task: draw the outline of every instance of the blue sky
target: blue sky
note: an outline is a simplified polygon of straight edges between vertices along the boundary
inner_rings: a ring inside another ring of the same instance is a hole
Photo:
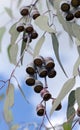
[[[31,62],[32,61],[32,57],[28,54],[26,54],[24,58],[24,65],[18,69],[16,70],[15,74],[26,96],[26,97],[30,102],[30,104],[27,104],[21,94],[17,87],[17,85],[15,81],[13,81],[15,86],[15,103],[12,109],[12,110],[14,117],[14,123],[19,123],[21,124],[38,122],[39,124],[42,120],[42,118],[37,116],[36,113],[36,108],[37,104],[41,101],[41,97],[38,94],[34,93],[33,89],[25,84],[26,74],[25,70],[27,63]],[[53,93],[51,94],[55,97],[57,96],[60,91],[61,88],[65,81],[67,80],[58,63],[55,56],[53,51],[51,42],[52,42],[50,37],[47,33],[45,42],[42,47],[40,53],[41,54],[45,57],[47,56],[51,56],[54,58],[55,64],[55,70],[57,70],[57,75],[55,79],[47,79],[48,81],[49,91]],[[73,45],[72,43],[72,49],[70,46],[68,36],[65,32],[63,32],[61,36],[59,37],[60,47],[60,58],[65,69],[69,76],[70,78],[72,75],[72,71],[73,71],[71,66],[73,66],[75,61],[76,61],[78,55],[77,50],[74,43]],[[6,51],[6,47],[8,46],[10,38],[9,33],[8,35],[7,31],[2,42],[2,51],[0,55],[0,79],[6,80],[9,78],[10,74],[14,68],[14,65],[10,64],[9,61]],[[59,123],[59,124],[66,120],[66,115],[64,114],[66,110],[66,98],[65,98],[62,104],[63,104],[62,110],[61,111],[57,113],[55,112],[51,118],[51,120],[53,123],[54,124]],[[0,104],[0,129],[5,130],[5,129],[8,130],[8,127],[3,117],[3,113],[2,109],[3,105],[3,101],[1,101]],[[3,14],[5,15],[1,16],[0,23],[0,27],[4,25],[9,19],[9,18],[5,13]],[[6,4],[6,0],[2,0],[4,1],[0,1],[1,3],[0,8],[0,12],[3,12],[4,10],[5,2],[7,7],[10,5],[10,1],[9,0]],[[58,22],[55,20],[54,22],[56,23],[58,32],[59,31],[64,31]],[[49,102],[47,106],[48,113],[50,112],[51,104],[51,102]],[[3,93],[5,93],[7,86],[6,87],[1,90],[0,89],[0,94]],[[25,0],[27,1],[24,0],[22,4],[23,6],[25,3],[28,4],[32,1]],[[77,82],[75,87],[79,86],[80,84],[80,83],[79,79],[76,80],[79,82]],[[17,15],[16,10],[15,11],[16,15],[16,19],[18,19],[19,12]],[[35,42],[35,41],[30,45],[34,48]],[[42,32],[39,29],[40,34],[39,38],[40,37]],[[46,124],[50,126],[48,122],[46,120]],[[15,9],[15,1],[14,4],[13,9]],[[9,27],[8,25],[7,28]],[[75,51],[75,56],[74,54]],[[21,129],[24,130],[26,129]],[[5,19],[6,17],[6,21]],[[45,50],[46,48],[46,52]],[[68,52],[69,50],[69,54]],[[0,85],[1,87],[1,83]],[[54,90],[53,88],[54,86]],[[30,129],[32,129],[31,127]],[[77,130],[79,130],[78,128]],[[36,28],[37,30],[37,27]]]

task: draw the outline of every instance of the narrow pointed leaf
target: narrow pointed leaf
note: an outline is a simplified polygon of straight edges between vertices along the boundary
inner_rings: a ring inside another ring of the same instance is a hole
[[[74,106],[69,107],[68,105],[67,112],[67,119],[70,125],[72,125],[73,120],[75,116],[75,111]]]
[[[0,53],[1,51],[1,45],[2,39],[6,30],[6,28],[4,27],[0,27]]]
[[[51,109],[50,114],[51,116],[52,114],[60,103],[63,99],[68,93],[69,91],[70,93],[70,91],[74,86],[75,82],[75,78],[72,78],[70,79],[64,83],[64,84],[58,96]]]
[[[8,8],[6,7],[4,8],[7,14],[8,14],[10,18],[13,18],[13,16],[11,8]]]
[[[13,125],[10,130],[18,130],[19,126],[18,124],[14,125]]]
[[[21,50],[21,54],[20,54],[22,58],[21,59],[21,64],[23,64],[23,56],[22,55],[26,47],[26,42],[22,41]]]
[[[15,44],[16,41],[19,35],[19,33],[16,29],[16,27],[17,23],[16,23],[12,25],[9,31],[9,32],[11,36],[11,41],[10,39],[11,43],[9,44]]]
[[[4,117],[6,122],[9,123],[13,120],[13,118],[11,110],[6,109],[4,112]]]
[[[17,7],[19,7],[22,1],[23,0],[18,0],[17,5]]]
[[[8,54],[10,62],[14,64],[15,66],[17,63],[17,58],[18,48],[18,44],[10,44],[8,47]]]
[[[75,36],[79,41],[80,39],[80,34],[79,36],[80,30],[80,25],[76,24],[77,23],[72,23],[72,29]]]
[[[50,33],[56,33],[56,30],[51,28],[50,26],[49,28],[48,21],[48,17],[44,15],[39,16],[35,21],[35,24],[41,29],[44,31],[46,31]]]
[[[60,66],[66,76],[67,77],[68,77],[63,67],[59,57],[59,45],[58,40],[55,34],[52,33],[51,35],[52,39],[52,43],[55,54],[55,55]]]
[[[77,45],[77,49],[80,57],[80,45],[78,47]]]
[[[78,68],[80,64],[80,58],[79,56],[76,62],[73,67],[73,76],[77,76],[78,74]]]
[[[75,90],[71,91],[71,92],[68,97],[68,107],[70,107],[74,106],[75,102]]]
[[[20,85],[18,84],[19,89],[26,102],[29,103],[29,102],[26,97]]]
[[[63,125],[64,130],[71,130],[71,125],[68,123],[66,121]]]
[[[34,53],[33,55],[35,58],[38,54],[39,55],[40,50],[45,40],[45,36],[43,35],[38,41],[34,49]]]
[[[75,92],[75,97],[77,101],[79,108],[80,106],[80,87],[78,87]]]

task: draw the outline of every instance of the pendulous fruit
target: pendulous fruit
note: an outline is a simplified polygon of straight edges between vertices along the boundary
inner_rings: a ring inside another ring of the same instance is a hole
[[[61,10],[64,12],[68,12],[70,9],[70,5],[67,3],[63,3],[61,6]]]
[[[27,23],[25,27],[25,31],[28,33],[32,33],[33,32],[33,28],[32,24],[28,23]]]
[[[23,32],[24,31],[24,27],[23,23],[17,23],[16,28],[17,31],[19,32]]]
[[[77,7],[79,6],[79,0],[71,0],[71,5],[76,8]]]
[[[36,79],[34,87],[34,91],[37,93],[41,93],[40,92],[43,88],[43,83],[41,81],[37,80]]]
[[[35,65],[40,67],[40,65],[41,67],[44,61],[44,58],[41,56],[36,56],[34,59],[34,63]]]
[[[68,13],[66,16],[66,20],[69,21],[73,20],[74,16],[72,13]]]
[[[35,80],[34,76],[30,75],[28,75],[26,79],[26,84],[30,86],[33,86],[35,84]]]
[[[56,71],[53,69],[49,70],[48,71],[48,77],[50,78],[54,78],[56,75]]]
[[[55,64],[53,59],[51,57],[47,57],[43,60],[45,60],[45,65],[47,69],[51,69],[54,68]]]
[[[45,113],[45,106],[41,105],[43,104],[38,104],[40,105],[37,105],[36,112],[37,110],[37,115],[39,116],[43,116]]]
[[[38,36],[38,34],[34,29],[32,33],[31,32],[31,37],[32,39],[36,39]]]
[[[49,101],[47,100],[51,99],[51,95],[47,89],[43,88],[40,93],[42,98],[43,98],[44,101]]]
[[[31,64],[28,64],[26,68],[26,72],[29,74],[34,75],[35,71],[35,68],[34,63],[29,63]]]
[[[38,73],[41,78],[48,76],[47,75],[47,68],[46,70],[45,66],[40,66],[42,67],[37,67]]]
[[[40,14],[38,10],[36,9],[38,8],[34,8],[31,13],[32,18],[35,20],[36,18],[40,16]]]
[[[27,6],[23,6],[22,8],[21,6],[20,12],[22,16],[25,16],[29,14],[29,8],[31,8]]]
[[[80,18],[80,11],[78,11],[73,15],[77,18]]]

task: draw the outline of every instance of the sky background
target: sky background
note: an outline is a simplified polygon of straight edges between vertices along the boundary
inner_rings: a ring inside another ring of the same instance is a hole
[[[30,102],[30,104],[27,104],[21,94],[19,90],[15,81],[16,80],[13,80],[15,87],[15,103],[12,109],[14,117],[14,124],[16,123],[23,124],[23,126],[28,123],[32,123],[36,122],[39,123],[42,121],[42,117],[38,117],[36,114],[36,109],[37,103],[38,105],[41,100],[41,99],[40,95],[35,93],[32,88],[28,86],[25,84],[26,74],[25,69],[27,64],[31,62],[32,61],[32,57],[30,54],[26,53],[24,57],[24,65],[19,68],[17,68],[15,74],[26,96],[26,97]],[[0,54],[0,79],[6,80],[9,78],[10,74],[14,68],[14,64],[10,64],[6,50],[6,49],[10,42],[10,35],[8,34],[8,30],[11,25],[16,22],[20,18],[19,9],[16,10],[16,1],[13,2],[13,4],[12,9],[14,10],[15,20],[14,19],[11,23],[7,24],[10,19],[8,15],[4,12],[4,7],[10,7],[10,0],[8,0],[6,3],[6,0],[0,0],[0,28],[1,27],[5,25],[6,25],[7,30],[3,38],[2,45],[2,50]],[[76,47],[76,45],[72,43],[71,45],[70,42],[71,42],[66,32],[65,33],[62,27],[59,23],[55,17],[54,22],[54,23],[58,32],[62,32],[59,37],[59,48],[60,58],[63,65],[70,79],[71,75],[72,76],[73,66],[77,59],[78,55]],[[46,39],[40,51],[40,54],[44,57],[50,56],[54,59],[55,63],[55,69],[57,72],[57,76],[53,79],[51,79],[47,78],[49,90],[52,94],[53,97],[57,97],[57,96],[66,80],[67,80],[57,61],[54,53],[53,50],[51,38],[49,34],[46,34]],[[62,107],[61,111],[57,112],[54,112],[53,116],[50,119],[51,121],[54,125],[63,123],[65,119],[66,122],[66,115],[67,99],[65,98],[62,103]],[[8,126],[5,121],[3,117],[3,113],[2,109],[3,105],[3,101],[1,101],[0,104],[0,130],[9,130]],[[37,40],[34,40],[31,44],[31,46],[34,50],[35,44],[36,44],[38,39],[41,37],[42,33],[42,32],[36,25],[35,27],[37,31],[38,29],[39,35],[39,36]],[[48,114],[49,114],[51,106],[51,101],[48,101],[47,106],[47,110]],[[31,0],[24,0],[21,6],[31,3]],[[76,84],[74,88],[78,87],[80,84],[80,80],[78,76]],[[5,93],[7,86],[4,86],[6,87],[0,90],[0,94],[3,93]],[[46,8],[44,2],[43,13]],[[45,121],[48,126],[50,126],[50,124],[46,121]],[[77,130],[80,130],[78,126]],[[25,128],[21,130],[27,130]],[[1,15],[2,12],[3,15]]]

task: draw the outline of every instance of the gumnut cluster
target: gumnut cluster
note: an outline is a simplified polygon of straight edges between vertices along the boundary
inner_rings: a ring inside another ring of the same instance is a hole
[[[65,13],[65,17],[66,21],[70,21],[74,19],[74,18],[79,19],[80,17],[80,0],[73,0],[69,1],[64,1],[66,2],[62,3],[60,9],[61,7],[61,11]]]
[[[19,23],[18,21],[16,28],[18,32],[23,32],[23,41],[25,42],[29,41],[27,42],[31,42],[33,38],[34,39],[35,39],[39,36],[38,35],[37,31],[36,31],[31,23],[32,18],[34,21],[38,16],[39,18],[40,14],[38,10],[35,6],[24,6],[20,8],[20,13],[22,17],[20,21],[19,19]]]
[[[36,108],[37,114],[39,116],[43,116],[45,113],[45,109],[46,111],[45,103],[43,106],[42,102],[44,101],[45,102],[49,100],[50,99],[52,99],[52,104],[54,103],[55,99],[56,98],[52,98],[52,96],[50,92],[48,90],[48,85],[47,87],[45,82],[45,84],[38,79],[43,78],[44,78],[44,82],[46,78],[47,81],[46,77],[50,78],[54,78],[56,76],[56,72],[54,68],[55,66],[54,60],[50,57],[47,57],[43,58],[42,56],[38,56],[34,58],[33,62],[27,65],[26,69],[27,75],[26,80],[26,84],[29,86],[33,86],[34,92],[39,93],[42,98],[42,101],[38,104]],[[59,105],[56,109],[56,110],[60,110],[62,106],[61,105],[60,103]]]

